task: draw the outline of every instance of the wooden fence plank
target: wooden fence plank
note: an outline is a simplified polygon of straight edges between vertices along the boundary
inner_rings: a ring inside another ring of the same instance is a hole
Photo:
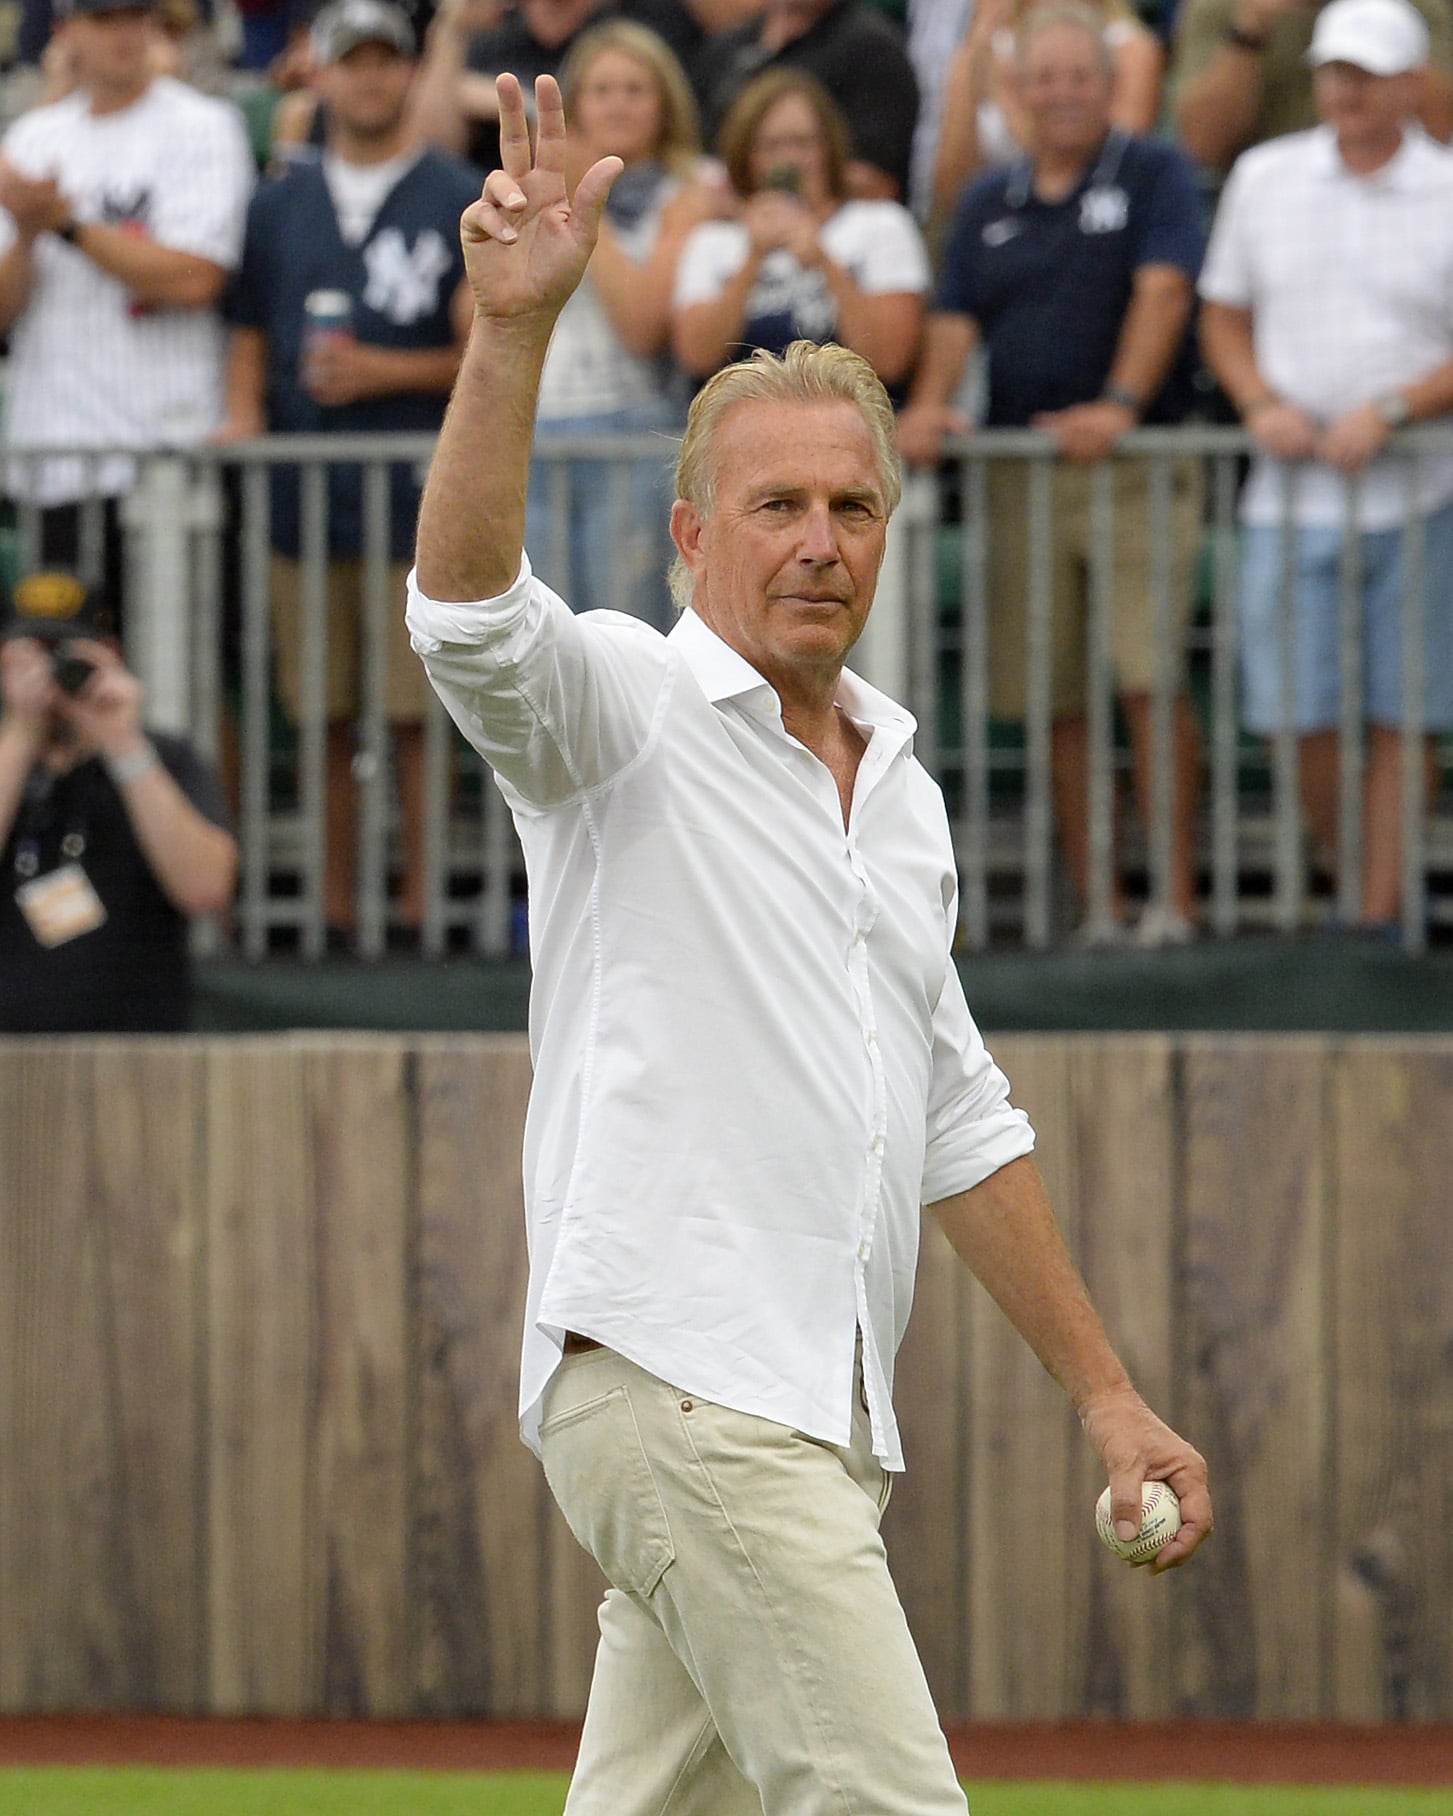
[[[883,1526],[890,1564],[936,1703],[946,1719],[961,1719],[968,1710],[967,1639],[959,1612],[966,1608],[966,1499],[968,1388],[963,1338],[969,1282],[966,1270],[935,1223],[925,1217],[912,1317],[896,1362],[894,1395],[907,1469],[896,1478]]]
[[[425,1043],[417,1060],[419,1177],[416,1351],[419,1386],[418,1434],[412,1467],[416,1679],[421,1706],[429,1712],[500,1716],[542,1713],[556,1701],[542,1470],[518,1436],[519,1352],[527,1275],[521,1176],[521,1134],[531,1078],[527,1043],[518,1037]]]
[[[1334,1509],[1336,1585],[1332,1714],[1350,1721],[1446,1721],[1453,1716],[1453,1368],[1453,1276],[1449,1238],[1450,1180],[1453,1174],[1453,1059],[1447,1050],[1388,1042],[1348,1045],[1333,1065],[1336,1220],[1334,1288],[1336,1409]]]
[[[970,1286],[967,1323],[969,1363],[967,1607],[962,1614],[968,1637],[970,1714],[981,1720],[1014,1719],[1033,1712],[1051,1720],[1073,1713],[1078,1688],[1073,1627],[1067,1596],[1070,1507],[1081,1439],[1068,1403],[981,1288]],[[1024,1037],[995,1041],[995,1055],[1011,1081],[1014,1098],[1029,1114],[1037,1130],[1039,1163],[1072,1243],[1078,1220],[1075,1117],[1067,1044]],[[1036,1513],[1035,1541],[1026,1545],[1015,1533],[1026,1508]]]
[[[1078,1039],[1070,1051],[1078,1181],[1075,1253],[1114,1345],[1147,1403],[1169,1420],[1177,1415],[1172,1402],[1176,1332],[1177,1176],[1174,1051],[1167,1037]],[[1129,1720],[1163,1719],[1173,1712],[1172,1603],[1182,1584],[1174,1577],[1152,1578],[1112,1557],[1093,1534],[1093,1506],[1107,1479],[1090,1445],[1081,1441],[1075,1452],[1067,1545],[1067,1592],[1077,1625],[1074,1641],[1081,1679],[1073,1702],[1079,1713]]]
[[[0,1176],[6,1183],[0,1242],[0,1378],[6,1384],[0,1426],[0,1699],[6,1707],[131,1706],[158,1709],[194,1707],[203,1694],[200,1598],[198,1216],[202,1132],[199,1052],[181,1042],[8,1046],[0,1058]]]
[[[210,1355],[209,1528],[209,1616],[211,1709],[220,1714],[287,1715],[317,1708],[324,1668],[323,1589],[316,1576],[312,1537],[316,1522],[311,1446],[318,1366],[317,1221],[304,1053],[285,1041],[262,1039],[217,1043],[209,1057],[208,1308]]]
[[[315,1537],[325,1591],[323,1708],[329,1713],[374,1717],[404,1715],[412,1705],[408,1625],[408,1437],[409,1391],[408,1300],[412,1228],[413,1122],[406,1050],[400,1039],[342,1040],[334,1036],[311,1043],[304,1067],[317,1213],[319,1363],[313,1440],[317,1476]]]
[[[1192,1043],[1183,1060],[1186,1231],[1185,1256],[1184,1425],[1208,1459],[1219,1516],[1216,1537],[1186,1576],[1187,1609],[1179,1630],[1180,1698],[1184,1711],[1210,1717],[1315,1718],[1325,1712],[1329,1563],[1326,1348],[1327,1183],[1325,1151],[1325,1049],[1322,1042],[1223,1040]]]

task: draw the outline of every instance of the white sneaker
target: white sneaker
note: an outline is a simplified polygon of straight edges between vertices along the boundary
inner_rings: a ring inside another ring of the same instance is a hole
[[[1199,934],[1197,925],[1175,909],[1152,904],[1145,908],[1136,926],[1134,937],[1135,944],[1144,949],[1157,949],[1174,946],[1184,946],[1195,942]]]
[[[1073,951],[1092,951],[1122,949],[1131,943],[1130,930],[1119,920],[1108,918],[1099,920],[1086,920],[1080,924],[1069,938],[1068,945]]]

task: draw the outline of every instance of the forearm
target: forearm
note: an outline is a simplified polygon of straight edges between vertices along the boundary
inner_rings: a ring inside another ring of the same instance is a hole
[[[739,346],[749,299],[760,270],[760,259],[754,255],[729,281],[716,298],[691,306],[678,317],[673,334],[673,346],[677,360],[688,373],[695,377],[706,377],[724,365]]]
[[[266,428],[266,373],[268,342],[263,331],[247,327],[233,329],[229,339],[224,378],[224,398],[225,420],[229,430],[237,434],[262,435]]]
[[[29,776],[37,758],[40,746],[39,736],[8,718],[0,720],[0,847],[5,844],[14,828]]]
[[[1093,1399],[1131,1389],[1128,1374],[1112,1348],[1080,1274],[1070,1259],[1035,1163],[1027,1155],[1005,1165],[978,1186],[928,1207],[953,1246],[1081,1414]]]
[[[408,99],[409,121],[420,138],[455,155],[463,155],[468,135],[468,119],[463,105],[461,89],[467,75],[466,58],[469,35],[455,19],[441,15],[435,18],[427,36],[425,52]]]
[[[910,373],[921,337],[922,309],[920,297],[908,293],[866,294],[846,270],[828,258],[823,264],[838,313],[837,339],[845,346],[866,358],[885,385],[897,385]]]
[[[1138,273],[1106,385],[1133,393],[1145,407],[1160,391],[1181,347],[1194,300],[1189,276],[1184,274],[1157,268]]]
[[[432,460],[421,503],[417,545],[418,586],[428,596],[445,602],[491,598],[507,590],[518,575],[523,544],[525,506],[539,382],[554,316],[517,322],[479,317],[474,324]]]
[[[132,778],[116,782],[138,842],[155,879],[169,901],[184,915],[217,913],[231,901],[237,874],[237,846],[231,835],[205,818],[192,804],[159,760]]]
[[[590,280],[618,339],[631,354],[648,358],[663,351],[668,341],[670,318],[670,287],[674,271],[674,256],[669,263],[660,257],[644,268],[631,259],[604,223],[591,259]]]
[[[1201,343],[1204,356],[1214,375],[1240,416],[1272,393],[1256,362],[1251,312],[1208,301],[1203,305],[1201,321]]]
[[[1453,412],[1453,361],[1437,368],[1413,383],[1399,387],[1399,393],[1407,401],[1413,421],[1424,421],[1443,416]]]
[[[119,281],[141,302],[168,307],[200,309],[210,307],[219,299],[228,273],[220,265],[191,253],[164,246],[143,235],[100,223],[80,223],[74,245],[101,269]]]
[[[1251,139],[1262,102],[1263,80],[1258,54],[1228,43],[1218,48],[1204,68],[1181,89],[1174,109],[1179,135],[1188,154],[1199,163],[1214,169],[1226,169]]]
[[[34,237],[21,234],[0,260],[0,334],[8,333],[29,302],[34,279]]]
[[[970,317],[944,311],[934,311],[929,314],[923,336],[920,357],[910,396],[911,405],[945,406],[956,395],[977,338],[975,327]]]

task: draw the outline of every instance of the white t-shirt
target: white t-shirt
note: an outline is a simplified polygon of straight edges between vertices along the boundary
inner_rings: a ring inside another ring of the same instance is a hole
[[[141,448],[196,445],[222,421],[224,327],[214,309],[134,308],[133,294],[80,251],[48,233],[35,243],[33,292],[13,328],[3,436],[8,448],[68,446]],[[28,176],[56,176],[79,222],[131,223],[161,244],[231,268],[238,263],[255,166],[238,110],[169,78],[157,78],[131,107],[96,118],[81,93],[22,115],[5,135],[2,154]],[[91,463],[72,458],[8,464],[11,493],[48,504],[87,495],[120,493],[132,483],[135,465],[122,457]],[[0,208],[0,255],[16,240],[13,219]]]
[[[567,301],[556,322],[542,374],[536,417],[542,424],[659,403],[670,371],[664,360],[635,354],[623,345],[586,270],[585,277]],[[656,245],[663,207],[680,186],[679,180],[666,176],[639,218],[627,225],[613,223],[620,248],[636,263],[645,265]]]
[[[831,258],[847,270],[866,294],[923,293],[930,287],[930,269],[922,238],[909,210],[892,201],[848,201],[820,229],[820,241]],[[830,338],[837,327],[836,306],[823,274],[800,267],[789,251],[779,249],[764,260],[745,312],[744,337],[752,345],[774,345],[777,339],[805,338],[821,342]],[[678,267],[673,304],[677,311],[717,298],[749,258],[750,244],[747,228],[737,222],[707,222],[689,235]],[[779,330],[759,339],[753,324],[776,323]],[[793,331],[784,334],[780,327],[790,316]]]
[[[1453,357],[1453,153],[1413,128],[1390,163],[1367,178],[1348,171],[1329,127],[1267,141],[1239,158],[1223,192],[1199,286],[1204,299],[1251,312],[1256,363],[1269,388],[1323,423],[1418,380]],[[1385,456],[1371,462],[1362,477],[1358,522],[1368,531],[1401,524],[1409,500],[1402,458]],[[1335,468],[1310,461],[1295,468],[1294,516],[1303,525],[1339,525],[1347,520],[1347,482]],[[1243,522],[1265,525],[1283,521],[1285,463],[1257,458],[1240,502]],[[1453,496],[1453,453],[1422,457],[1419,508],[1429,511]]]
[[[397,157],[376,164],[359,164],[347,161],[330,152],[323,154],[322,165],[326,184],[338,219],[340,235],[346,245],[360,245],[366,239],[384,201],[422,155],[419,147],[412,147]]]

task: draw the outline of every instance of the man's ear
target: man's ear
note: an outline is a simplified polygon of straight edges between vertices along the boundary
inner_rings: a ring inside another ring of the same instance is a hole
[[[705,520],[695,505],[678,498],[673,504],[670,520],[670,531],[673,541],[689,571],[694,575],[699,573],[704,559],[701,549],[701,538]]]

